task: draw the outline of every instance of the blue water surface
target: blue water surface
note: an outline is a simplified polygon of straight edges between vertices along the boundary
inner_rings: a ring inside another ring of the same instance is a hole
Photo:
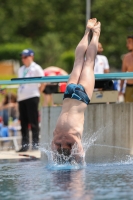
[[[90,200],[110,200],[114,199],[119,200],[133,200],[133,163],[130,159],[130,161],[116,163],[96,164],[87,164],[86,167],[81,168],[66,166],[60,166],[52,167],[45,165],[42,161],[38,160],[32,161],[23,160],[15,161],[8,160],[2,161],[1,159],[0,164],[0,200],[25,200],[23,199],[32,200]]]

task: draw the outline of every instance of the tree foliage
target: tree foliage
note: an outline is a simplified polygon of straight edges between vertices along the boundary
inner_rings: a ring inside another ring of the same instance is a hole
[[[107,56],[109,60],[111,66],[118,68],[122,67],[121,66],[121,55],[127,52],[126,45],[126,37],[129,35],[133,35],[133,20],[132,22],[133,16],[133,4],[132,0],[108,0],[110,1],[102,0],[96,0],[92,1],[92,17],[96,17],[100,22],[101,20],[102,28],[100,39],[101,43],[102,43],[104,48],[104,52]]]
[[[62,0],[27,0],[20,1],[16,0],[1,0],[0,15],[0,36],[1,34],[0,41],[1,45],[6,45],[2,54],[0,50],[0,59],[10,58],[16,59],[16,56],[14,56],[14,46],[21,44],[26,47],[27,41],[33,46],[36,51],[36,58],[39,63],[45,67],[51,65],[55,65],[60,59],[60,55],[64,52],[70,49],[74,49],[77,43],[80,39],[83,34],[84,30],[85,22],[85,2],[78,0],[66,0],[68,1]],[[11,45],[12,43],[13,51],[10,47],[10,52],[4,56],[4,52],[8,52],[9,48],[7,48],[7,43]],[[16,52],[18,49],[16,47]],[[29,47],[27,44],[27,48]]]
[[[74,56],[74,50],[84,33],[86,17],[86,1],[76,0],[31,0],[25,0],[21,1],[15,0],[0,0],[1,5],[0,10],[0,37],[0,59],[17,59],[16,53],[25,48],[32,47],[36,53],[36,61],[44,67],[52,65],[60,65],[69,71],[71,67]],[[132,0],[91,0],[91,17],[97,17],[102,24],[102,30],[100,40],[102,43],[105,50],[104,53],[108,58],[111,66],[120,68],[121,64],[121,60],[120,58],[122,54],[126,53],[126,36],[133,33],[133,25],[132,21],[133,17],[133,5]]]

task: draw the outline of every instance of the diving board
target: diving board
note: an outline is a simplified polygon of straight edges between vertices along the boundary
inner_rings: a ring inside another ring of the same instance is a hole
[[[2,80],[0,81],[0,85],[12,85],[19,84],[36,83],[50,83],[55,82],[53,83],[63,82],[67,82],[67,81],[69,77],[69,75],[64,75],[66,76],[56,76],[42,77],[38,77],[22,78],[14,78],[10,80]],[[95,79],[98,80],[122,80],[133,79],[133,72],[121,72],[119,73],[113,73],[99,74],[95,74]]]

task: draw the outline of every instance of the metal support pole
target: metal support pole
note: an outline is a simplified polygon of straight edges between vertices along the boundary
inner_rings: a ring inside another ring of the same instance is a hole
[[[86,0],[86,24],[88,20],[89,19],[91,18],[91,0]]]

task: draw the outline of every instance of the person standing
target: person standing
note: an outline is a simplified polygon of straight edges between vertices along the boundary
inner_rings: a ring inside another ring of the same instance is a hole
[[[98,45],[98,49],[97,54],[95,60],[94,70],[94,74],[100,74],[109,73],[109,65],[107,57],[103,55],[101,55],[103,51],[103,48],[101,43],[99,41]]]
[[[130,51],[126,54],[124,54],[122,61],[122,72],[133,72],[133,34],[132,36],[128,36],[127,39],[127,49]],[[133,102],[133,79],[130,79],[126,81],[125,99],[125,102]],[[123,88],[124,80],[121,80],[120,91],[119,93],[121,96]]]
[[[44,88],[44,84],[32,83],[34,84],[20,84],[18,90],[18,99],[19,111],[21,127],[22,139],[22,148],[17,152],[23,152],[28,150],[29,148],[29,125],[30,123],[32,134],[32,150],[36,150],[38,149],[39,135],[38,108],[39,102],[40,92],[42,92]],[[19,78],[38,77],[42,77],[44,74],[42,68],[38,64],[34,62],[34,51],[30,49],[26,49],[22,51],[20,55],[21,55],[22,62],[24,65],[20,67],[19,71],[18,72],[18,76]]]

